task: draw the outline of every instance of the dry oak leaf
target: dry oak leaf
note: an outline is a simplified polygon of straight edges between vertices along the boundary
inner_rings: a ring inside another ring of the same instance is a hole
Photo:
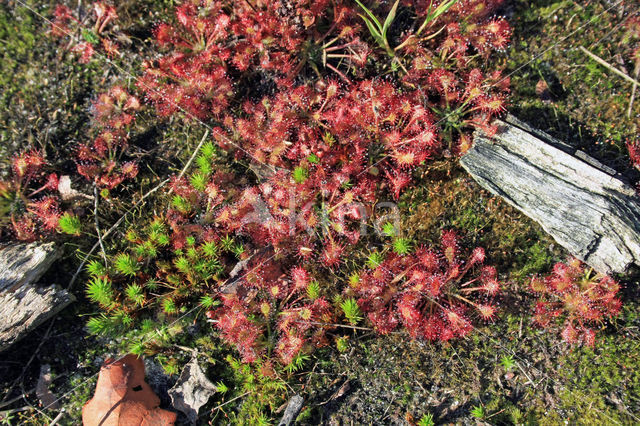
[[[178,414],[158,408],[160,400],[145,381],[145,372],[143,360],[132,353],[119,360],[115,361],[110,358],[106,360],[101,369],[99,374],[94,397],[85,404],[82,411],[83,425],[88,426],[156,426],[173,425]]]

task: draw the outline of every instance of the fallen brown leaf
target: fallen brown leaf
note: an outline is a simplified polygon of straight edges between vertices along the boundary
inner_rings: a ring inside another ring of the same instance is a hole
[[[107,359],[101,369],[99,374],[94,397],[84,405],[82,416],[84,426],[156,426],[173,425],[177,417],[176,413],[158,408],[160,400],[144,380],[145,373],[143,360],[132,353],[119,360]]]

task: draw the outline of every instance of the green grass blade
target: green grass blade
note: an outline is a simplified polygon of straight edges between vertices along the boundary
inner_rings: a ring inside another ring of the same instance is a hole
[[[386,34],[393,21],[395,18],[397,12],[397,8],[400,0],[396,0],[396,1],[390,11],[386,18],[382,28],[382,35],[386,41]]]
[[[375,23],[378,29],[377,30],[378,33],[382,33],[382,29],[383,27],[382,25],[375,15],[365,6],[358,0],[355,0],[358,5],[368,14],[371,20],[371,21]]]
[[[372,36],[379,45],[383,48],[385,48],[385,43],[382,37],[382,33],[381,33],[376,29],[374,25],[369,19],[362,15],[359,15],[364,21],[368,28]]]
[[[460,0],[450,0],[449,2],[441,4],[434,12],[431,19],[432,21],[436,19],[459,1]]]
[[[460,0],[449,0],[448,2],[440,4],[434,11],[432,14],[428,14],[420,28],[416,34],[419,35],[427,26],[429,24],[433,22],[440,16],[448,10]]]

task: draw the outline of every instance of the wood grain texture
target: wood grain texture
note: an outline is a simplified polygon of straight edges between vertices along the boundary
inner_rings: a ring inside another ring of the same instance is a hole
[[[289,401],[286,407],[285,412],[282,418],[278,424],[278,426],[288,426],[293,425],[295,421],[302,408],[304,403],[304,399],[299,395],[294,395]]]
[[[12,290],[19,287],[25,283],[34,283],[39,279],[60,256],[60,252],[53,243],[42,244],[34,243],[20,243],[16,244],[11,244],[0,248],[0,291]]]
[[[73,301],[74,297],[66,291],[55,286],[44,286],[36,283],[40,278],[59,257],[59,252],[52,243],[46,244],[30,243],[32,244],[14,244],[0,248],[0,352],[8,348],[34,328],[53,316]]]
[[[555,240],[572,254],[602,273],[625,272],[631,264],[640,265],[640,204],[636,191],[611,169],[603,165],[596,160],[551,137],[520,122],[512,117],[507,117],[506,121],[496,120],[500,130],[495,137],[489,138],[480,132],[474,136],[474,145],[461,159],[461,164],[482,187],[503,198],[510,204],[540,224]]]

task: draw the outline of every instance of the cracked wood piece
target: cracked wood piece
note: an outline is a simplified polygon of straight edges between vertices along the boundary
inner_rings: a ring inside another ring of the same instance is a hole
[[[25,335],[31,330],[53,316],[73,301],[74,297],[64,290],[54,286],[40,286],[35,283],[60,255],[53,243],[45,244],[15,244],[3,247],[0,251],[0,352],[6,349]]]
[[[304,398],[299,395],[294,395],[289,401],[286,407],[285,412],[282,418],[278,424],[278,426],[288,426],[292,425],[295,421],[303,406],[304,402]]]
[[[581,152],[577,152],[569,146],[512,118],[507,116],[507,121],[495,120],[499,127],[499,133],[491,139],[479,132],[474,136],[474,145],[461,159],[461,164],[482,187],[503,198],[510,204],[540,224],[555,240],[572,254],[602,273],[623,272],[632,264],[640,265],[640,201],[634,189],[617,176],[614,171]]]
[[[34,283],[47,271],[54,261],[60,257],[60,251],[55,247],[54,243],[43,244],[33,243],[27,244],[13,244],[0,248],[0,292],[15,289],[24,284]]]
[[[25,284],[14,291],[0,293],[0,351],[4,350],[23,337],[31,330],[56,314],[73,301],[74,297],[65,291],[54,286],[44,287],[32,284]]]

